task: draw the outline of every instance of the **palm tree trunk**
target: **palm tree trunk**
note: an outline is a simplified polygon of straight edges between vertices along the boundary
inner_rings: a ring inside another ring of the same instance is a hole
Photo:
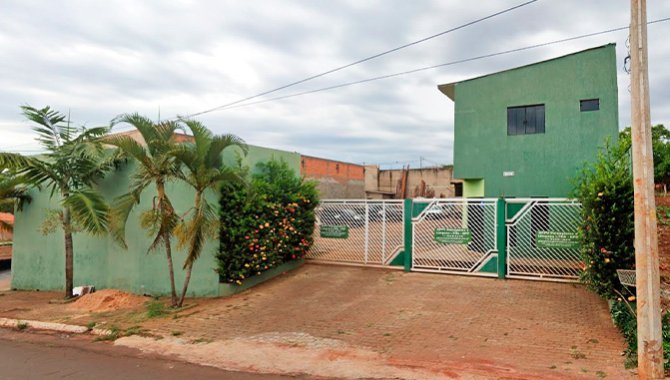
[[[178,307],[182,307],[185,299],[190,280],[192,271],[193,264],[191,262],[187,267],[183,286],[180,299],[179,300]]]
[[[170,232],[166,231],[164,234],[163,239],[165,246],[167,262],[168,262],[169,276],[171,288],[171,306],[174,307],[177,305],[177,301],[176,286],[174,276],[174,269],[172,257],[170,237]],[[165,200],[166,196],[165,192],[164,183],[160,181],[156,183],[158,195],[158,202],[160,209],[160,213],[173,212],[173,210],[166,210],[162,208],[166,204]]]
[[[166,255],[168,264],[170,280],[171,290],[171,306],[174,307],[177,305],[177,300],[176,287],[174,275],[174,270],[172,257],[170,240],[169,236],[165,236],[164,239],[166,251]]]
[[[70,211],[68,207],[64,207],[63,212],[63,223],[65,246],[65,298],[73,298],[73,241],[71,223]],[[64,198],[69,195],[64,194]]]

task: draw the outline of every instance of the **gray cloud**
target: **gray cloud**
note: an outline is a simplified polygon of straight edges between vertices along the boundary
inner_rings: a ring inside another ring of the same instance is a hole
[[[4,52],[0,68],[0,149],[31,151],[36,148],[28,123],[23,120],[17,106],[24,104],[39,106],[48,104],[65,112],[70,111],[74,120],[91,125],[103,125],[120,113],[137,111],[152,117],[193,113],[245,97],[447,29],[509,6],[514,2],[482,1],[475,7],[464,1],[351,0],[334,2],[329,0],[169,1],[100,1],[66,0],[58,2],[7,0],[0,2],[0,50]],[[612,34],[300,97],[203,115],[200,119],[217,132],[235,132],[250,143],[354,162],[389,162],[418,160],[419,156],[441,163],[452,162],[453,132],[453,103],[436,90],[436,85],[503,70],[610,42],[617,42],[620,126],[630,125],[628,77],[621,68],[626,52],[626,31]],[[361,65],[270,95],[277,96],[481,55],[626,25],[629,21],[628,3],[608,0],[541,2]],[[669,23],[649,26],[651,95],[653,122],[670,124],[670,79],[664,67],[670,52],[663,38],[670,30]],[[649,20],[670,16],[670,2],[649,2]]]

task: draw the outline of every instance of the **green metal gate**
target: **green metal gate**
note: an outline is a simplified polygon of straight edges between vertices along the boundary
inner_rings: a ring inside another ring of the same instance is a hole
[[[479,199],[454,198],[432,200],[419,215],[413,218],[412,262],[411,269],[415,271],[421,271],[464,274],[493,277],[497,276],[497,230],[497,223],[496,219],[497,205],[497,199]]]

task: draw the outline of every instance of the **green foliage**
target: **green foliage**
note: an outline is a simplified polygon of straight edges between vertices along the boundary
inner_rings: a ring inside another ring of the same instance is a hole
[[[626,364],[627,367],[635,367],[637,364],[637,351],[638,347],[637,336],[637,324],[636,315],[633,311],[636,307],[635,303],[627,304],[625,300],[620,299],[612,305],[611,312],[612,318],[615,324],[622,333],[626,341],[627,345],[625,352],[627,357]],[[670,313],[664,313],[662,320],[662,332],[664,359],[664,366],[666,370],[670,370]]]
[[[655,183],[662,183],[670,185],[670,130],[666,129],[662,123],[658,125],[652,126],[652,143],[654,166],[654,175]],[[619,139],[630,145],[631,137],[631,129],[629,127],[620,132]]]
[[[284,161],[273,161],[257,165],[258,173],[252,176],[249,186],[238,183],[231,183],[223,187],[220,203],[220,250],[217,256],[218,262],[218,272],[222,281],[240,284],[246,279],[285,262],[303,258],[311,246],[315,220],[314,210],[318,202],[318,197],[315,182],[306,181],[295,174]]]
[[[63,229],[65,240],[65,260],[66,271],[65,297],[72,297],[73,277],[73,254],[72,234],[80,230],[97,235],[107,233],[109,206],[96,189],[96,182],[117,164],[117,157],[102,146],[101,139],[108,131],[108,127],[89,128],[73,126],[65,115],[48,107],[38,109],[28,106],[22,106],[23,115],[34,124],[32,128],[45,152],[39,156],[24,156],[19,154],[0,152],[0,169],[9,171],[13,177],[30,187],[49,190],[52,197],[57,194],[60,199],[61,217],[54,219],[60,224],[44,227],[45,232],[59,227]],[[9,196],[20,202],[25,193],[19,192]],[[15,185],[14,189],[21,189]]]
[[[585,264],[581,279],[594,291],[605,298],[611,299],[616,296],[616,291],[622,290],[615,269],[630,269],[634,267],[634,249],[633,188],[628,151],[630,144],[623,138],[616,146],[606,144],[605,149],[598,154],[596,161],[582,170],[577,179],[575,195],[582,203],[582,223],[580,227],[581,253]]]
[[[166,309],[165,311],[165,306],[162,302],[158,301],[153,301],[147,304],[147,317],[150,318],[156,318],[165,316],[167,313]]]

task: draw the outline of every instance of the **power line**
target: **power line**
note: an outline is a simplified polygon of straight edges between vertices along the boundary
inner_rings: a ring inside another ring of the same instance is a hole
[[[226,110],[260,104],[275,101],[306,95],[350,86],[390,78],[401,76],[438,68],[448,66],[504,55],[556,44],[563,43],[629,29],[629,26],[624,26],[603,31],[586,34],[523,47],[464,59],[410,70],[396,73],[379,76],[351,82],[344,83],[312,90],[281,96],[263,100],[230,106],[218,109],[222,110]],[[648,22],[648,25],[663,22],[669,21],[670,17]]]
[[[421,43],[444,35],[467,27],[484,21],[509,12],[538,1],[539,0],[531,0],[523,3],[466,23],[430,36],[376,54],[353,62],[342,66],[337,67],[321,73],[269,90],[236,101],[195,113],[184,116],[184,118],[189,118],[212,112],[220,109],[225,108],[253,99],[291,87],[345,69],[386,55]]]

